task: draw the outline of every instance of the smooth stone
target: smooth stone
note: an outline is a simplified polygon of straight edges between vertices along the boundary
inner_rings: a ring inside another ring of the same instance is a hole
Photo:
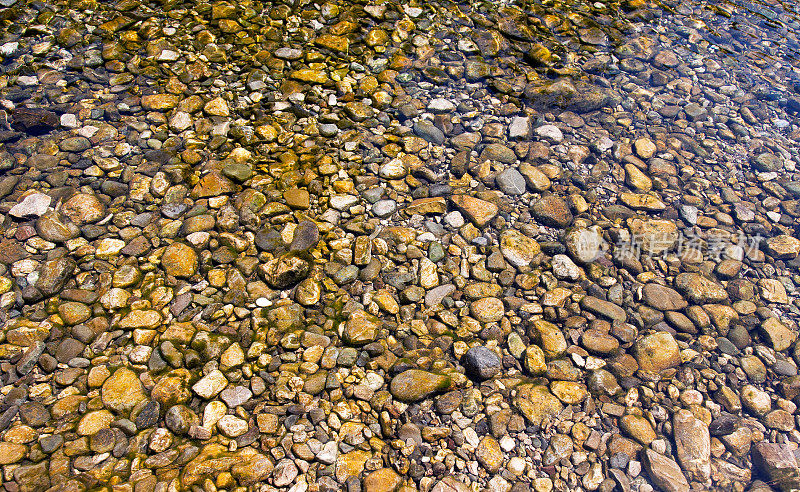
[[[101,396],[103,403],[106,407],[123,414],[131,411],[134,407],[147,398],[147,396],[137,374],[131,370],[123,367],[114,372],[104,383],[101,390]]]
[[[627,316],[625,309],[614,303],[591,296],[586,296],[581,299],[580,304],[581,307],[586,310],[614,321],[626,322]]]
[[[475,455],[477,460],[488,472],[493,474],[498,472],[502,465],[504,458],[504,454],[497,440],[490,436],[484,436],[475,450]]]
[[[645,303],[654,308],[661,311],[678,311],[687,308],[688,304],[678,292],[671,288],[654,283],[649,283],[644,286],[642,293],[642,299]]]
[[[227,386],[228,381],[221,371],[215,369],[210,373],[199,380],[192,386],[192,390],[199,396],[204,399],[211,399],[222,391]]]
[[[426,120],[419,120],[414,123],[413,130],[416,135],[435,145],[441,145],[444,143],[445,137],[444,133],[431,122]]]
[[[645,449],[643,457],[643,463],[645,468],[653,483],[666,492],[689,492],[690,488],[687,480],[678,464],[669,458],[651,449]]]
[[[530,384],[526,383],[517,387],[514,399],[514,404],[532,425],[540,425],[545,418],[553,417],[560,413],[563,408],[561,401],[549,391],[546,386]]]
[[[502,366],[500,358],[491,350],[483,346],[476,346],[469,349],[461,358],[461,364],[465,369],[467,374],[474,378],[481,380],[490,379],[500,373]]]
[[[444,390],[449,386],[451,381],[450,377],[416,369],[409,369],[392,378],[389,389],[393,397],[403,402],[415,402],[426,398],[436,392]]]
[[[319,240],[319,228],[313,221],[309,221],[301,221],[294,230],[293,238],[289,246],[290,251],[307,251],[313,249],[317,244]]]
[[[161,263],[168,275],[180,278],[187,278],[193,276],[198,270],[198,266],[199,262],[197,254],[193,248],[185,244],[178,242],[174,242],[165,249],[161,259]]]
[[[526,184],[524,176],[520,172],[513,168],[507,168],[496,176],[496,182],[500,189],[507,195],[520,195],[526,192]]]
[[[470,312],[475,319],[482,323],[488,323],[497,322],[501,320],[505,314],[505,308],[502,300],[494,297],[487,297],[473,301],[470,305]]]
[[[640,369],[644,371],[657,372],[670,368],[678,366],[681,361],[679,347],[677,343],[671,334],[667,332],[657,332],[646,336],[636,342],[634,353]]]
[[[715,303],[724,302],[728,300],[728,294],[724,287],[699,273],[687,272],[676,275],[674,283],[677,290],[681,292],[692,302],[696,304]]]
[[[548,195],[535,201],[531,207],[531,213],[538,221],[547,226],[563,229],[570,225],[573,219],[573,216],[567,205],[562,199],[555,195]]]
[[[708,427],[703,421],[697,418],[689,410],[679,410],[673,417],[673,433],[675,441],[676,456],[689,480],[705,483],[711,478],[711,452],[710,435]]]
[[[28,195],[20,202],[13,206],[9,212],[9,215],[16,218],[33,217],[38,217],[47,212],[52,200],[50,196],[42,193],[34,193]]]
[[[564,353],[568,347],[565,337],[559,327],[554,324],[542,319],[538,319],[534,321],[532,329],[536,340],[543,351],[547,359],[553,359],[558,357]]]
[[[503,255],[507,261],[517,268],[528,266],[541,251],[539,244],[534,240],[515,229],[507,229],[500,234],[500,248]]]
[[[469,219],[479,228],[484,228],[499,212],[498,206],[490,202],[467,195],[454,195],[451,199],[455,206]]]

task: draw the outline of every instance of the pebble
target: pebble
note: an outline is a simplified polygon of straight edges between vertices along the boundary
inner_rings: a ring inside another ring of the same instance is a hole
[[[502,367],[500,359],[494,352],[487,348],[482,346],[471,347],[462,357],[461,363],[464,367],[468,375],[483,380],[490,379],[495,376],[501,371]]]
[[[279,490],[453,491],[657,490],[796,488],[798,364],[796,291],[798,258],[797,86],[789,52],[770,45],[795,46],[797,36],[784,6],[771,4],[767,17],[747,9],[711,10],[687,3],[666,10],[626,1],[622,17],[593,4],[589,23],[580,20],[581,6],[401,4],[308,3],[296,8],[213,1],[203,5],[175,4],[166,12],[145,4],[48,5],[0,0],[5,12],[0,54],[6,75],[0,77],[0,210],[5,220],[0,246],[0,365],[4,364],[0,446],[6,490],[86,489],[86,478],[138,491],[178,489],[244,490],[263,485]],[[749,35],[748,56],[719,57],[741,51],[741,32]]]

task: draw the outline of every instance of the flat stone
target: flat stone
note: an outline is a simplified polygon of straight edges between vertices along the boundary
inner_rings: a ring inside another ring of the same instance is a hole
[[[576,228],[569,231],[566,236],[565,240],[567,251],[570,257],[581,264],[587,264],[592,262],[603,256],[608,246],[602,236],[601,231],[596,228]]]
[[[109,428],[110,425],[115,419],[114,415],[106,409],[100,410],[92,411],[83,416],[79,422],[76,431],[79,436],[88,436],[96,434],[100,429]]]
[[[580,383],[571,381],[552,381],[549,386],[552,393],[562,402],[567,405],[575,405],[579,404],[585,400],[590,396],[586,386]]]
[[[560,413],[563,408],[561,401],[549,391],[546,386],[530,384],[524,384],[516,387],[516,394],[514,397],[514,404],[525,417],[532,425],[540,425],[545,418],[552,417]]]
[[[679,410],[673,417],[673,428],[676,456],[689,480],[705,483],[711,478],[711,449],[709,429],[705,422],[697,418],[689,410]]]
[[[793,344],[797,337],[797,333],[790,329],[776,318],[770,317],[765,320],[761,325],[760,329],[767,342],[771,345],[774,350],[779,351],[783,351],[788,349]]]
[[[655,153],[657,149],[656,145],[649,139],[644,137],[642,137],[635,140],[633,145],[634,149],[637,155],[643,159],[648,159],[652,157]]]
[[[53,210],[49,210],[41,215],[36,222],[36,231],[44,240],[56,243],[63,243],[79,236],[80,232],[79,227],[62,214]]]
[[[215,370],[202,378],[192,386],[192,390],[200,397],[206,399],[210,399],[218,394],[227,386],[228,381],[220,370]]]
[[[644,286],[642,293],[642,299],[645,303],[654,308],[661,311],[678,311],[685,308],[689,305],[678,292],[668,287],[654,283],[649,283]]]
[[[800,489],[800,466],[794,453],[788,445],[784,444],[764,442],[760,442],[755,444],[752,449],[751,456],[754,466],[767,476],[781,491],[786,492]]]
[[[426,398],[436,392],[446,389],[450,384],[450,377],[416,369],[409,369],[392,378],[389,389],[393,397],[404,402],[415,402]]]
[[[497,473],[501,468],[504,458],[504,454],[497,440],[490,436],[484,436],[475,450],[475,456],[479,463],[490,473]]]
[[[60,315],[64,323],[69,326],[76,325],[85,321],[91,317],[92,311],[90,307],[85,304],[78,302],[65,302],[58,306],[59,315]]]
[[[27,447],[23,444],[7,442],[0,442],[0,465],[8,465],[16,463],[22,460],[27,455]]]
[[[421,198],[413,200],[412,202],[405,206],[404,211],[407,215],[412,215],[416,214],[421,215],[440,215],[446,213],[447,209],[446,199],[442,197],[431,197],[429,198]]]
[[[562,331],[554,324],[542,319],[538,319],[533,322],[533,330],[536,339],[543,351],[545,356],[549,359],[553,359],[558,357],[566,351],[568,346]]]
[[[149,111],[163,111],[175,108],[180,101],[180,97],[172,94],[155,94],[153,95],[148,95],[142,96],[141,101],[142,108]]]
[[[57,128],[59,123],[59,118],[57,114],[51,111],[39,108],[31,108],[17,107],[11,113],[12,118],[11,125],[14,129],[31,134],[35,135],[49,132]],[[6,3],[14,3],[6,1]]]
[[[749,384],[741,387],[740,395],[742,404],[745,410],[758,417],[763,417],[771,410],[772,406],[770,395],[765,391],[763,391],[755,386]]]
[[[667,206],[657,197],[652,194],[623,192],[619,196],[621,202],[627,206],[634,210],[641,210],[653,212],[663,211]]]
[[[624,309],[620,306],[611,302],[607,301],[591,296],[586,296],[581,299],[580,304],[582,308],[593,313],[615,321],[625,322],[627,319],[627,315]]]
[[[61,151],[68,152],[81,152],[90,148],[91,147],[91,143],[89,139],[85,137],[81,136],[77,136],[73,137],[70,137],[63,140],[59,143],[59,147]]]
[[[382,325],[381,321],[376,317],[362,310],[358,310],[351,314],[347,322],[343,324],[342,335],[345,342],[352,345],[364,345],[375,340],[378,334],[378,331]]]
[[[650,219],[628,218],[626,222],[630,232],[634,246],[641,248],[641,252],[651,255],[657,255],[672,248],[678,241],[678,234],[677,227],[674,222],[668,220],[656,219]]]
[[[651,449],[645,449],[643,457],[643,463],[645,468],[653,483],[666,492],[689,492],[690,488],[686,478],[677,463],[663,455]]]
[[[531,122],[529,117],[524,117],[518,116],[513,118],[508,128],[509,138],[512,139],[520,139],[524,140],[530,138],[531,132]]]
[[[232,415],[223,415],[217,422],[217,428],[223,436],[230,438],[236,438],[246,433],[249,428],[248,422]]]
[[[652,189],[652,181],[646,174],[633,164],[629,163],[625,165],[626,179],[626,184],[636,191],[647,192]]]
[[[563,133],[557,126],[548,124],[537,127],[535,130],[536,135],[553,143],[559,143],[563,141],[564,137]]]
[[[307,251],[313,249],[317,244],[319,240],[319,228],[313,221],[309,221],[301,221],[294,230],[293,238],[289,247],[290,251]]]
[[[191,195],[197,198],[204,198],[215,197],[235,192],[237,188],[233,181],[218,171],[212,171],[202,177],[192,190]]]
[[[308,276],[310,272],[310,266],[307,260],[293,253],[289,253],[273,259],[264,264],[261,272],[264,278],[269,285],[277,289],[285,289],[293,286]],[[347,266],[339,271],[343,274],[347,272]],[[357,274],[357,266],[349,265],[355,268]]]
[[[541,251],[539,244],[534,240],[526,236],[515,229],[507,229],[500,234],[500,248],[503,255],[507,261],[516,267],[527,267]]]
[[[77,193],[63,204],[62,210],[72,222],[80,226],[85,224],[97,222],[104,217],[106,212],[105,207],[94,194]]]
[[[522,163],[519,167],[519,172],[523,175],[527,185],[532,191],[541,192],[550,189],[552,183],[548,176],[538,168],[528,163]]]
[[[526,192],[526,186],[525,177],[517,170],[509,167],[497,175],[495,179],[498,186],[506,195],[520,195]]]
[[[517,159],[516,155],[513,150],[502,144],[498,143],[492,143],[487,145],[481,153],[480,158],[481,161],[492,160],[507,164],[514,164]]]
[[[454,205],[470,220],[479,228],[485,227],[498,213],[498,207],[494,204],[490,202],[467,195],[456,195],[451,198]]]
[[[249,389],[243,386],[236,386],[234,387],[226,388],[221,392],[219,396],[228,407],[233,408],[240,406],[250,400],[253,394]]]
[[[620,418],[620,428],[629,436],[643,445],[646,446],[650,445],[657,437],[655,431],[649,421],[645,417],[629,414]]]
[[[20,202],[13,206],[9,212],[9,215],[16,218],[33,217],[38,217],[47,212],[52,200],[48,195],[40,193],[33,193],[28,195]]]
[[[786,290],[782,282],[776,279],[759,279],[758,284],[760,289],[761,295],[765,302],[783,304],[789,304],[789,299]]]
[[[198,271],[198,256],[194,249],[187,245],[179,242],[174,242],[165,249],[161,259],[161,263],[168,275],[180,278],[187,278],[192,276]]]
[[[582,273],[581,268],[576,265],[567,255],[561,254],[555,254],[551,262],[551,265],[553,273],[557,278],[575,281],[579,279]]]
[[[370,472],[364,479],[363,483],[364,487],[364,490],[372,492],[394,492],[402,482],[402,478],[391,468],[383,468]]]
[[[473,317],[482,323],[490,323],[500,321],[505,314],[505,309],[503,303],[500,299],[493,297],[487,297],[473,301],[470,305],[470,311]]]
[[[724,287],[709,278],[698,273],[686,272],[676,276],[674,283],[676,289],[692,302],[696,304],[715,303],[723,302],[728,300],[728,294]]]
[[[796,257],[800,254],[800,240],[790,235],[783,234],[767,239],[766,244],[766,252],[777,259],[792,259]]]
[[[217,116],[226,117],[230,115],[230,111],[227,103],[224,99],[220,97],[216,97],[205,104],[203,109],[206,114],[213,116]]]
[[[414,123],[413,130],[416,135],[431,143],[437,145],[441,145],[444,143],[445,137],[444,133],[431,122],[427,120],[419,120]]]

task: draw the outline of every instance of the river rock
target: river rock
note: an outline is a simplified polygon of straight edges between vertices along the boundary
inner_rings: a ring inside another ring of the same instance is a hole
[[[483,346],[471,347],[462,357],[461,362],[469,376],[482,380],[490,379],[495,376],[501,371],[502,367],[500,359],[493,351]]]
[[[389,389],[393,397],[404,402],[415,402],[426,398],[436,392],[446,389],[450,384],[450,377],[416,369],[409,369],[392,378]]]

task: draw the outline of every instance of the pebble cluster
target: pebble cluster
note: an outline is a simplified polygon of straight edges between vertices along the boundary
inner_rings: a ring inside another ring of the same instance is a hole
[[[710,5],[691,1],[450,2],[280,1],[0,0],[0,491],[208,492],[223,491],[353,492],[788,491],[800,489],[799,343],[800,93],[798,17],[779,2]]]

